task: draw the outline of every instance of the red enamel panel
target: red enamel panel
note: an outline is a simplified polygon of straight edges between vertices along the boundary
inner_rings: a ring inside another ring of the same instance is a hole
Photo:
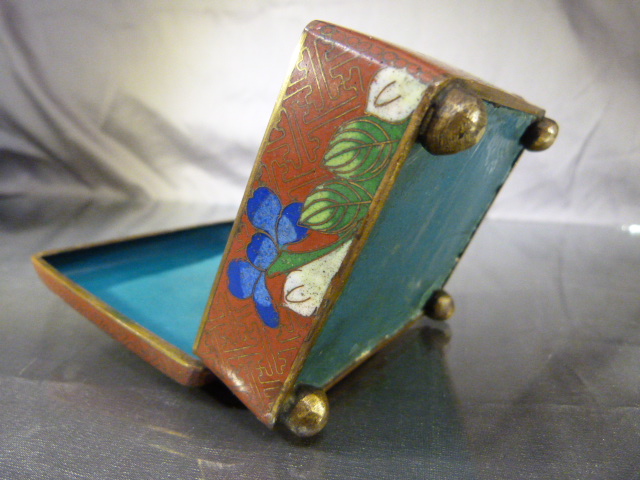
[[[247,247],[258,230],[249,220],[246,212],[248,200],[259,187],[266,187],[277,195],[283,207],[295,202],[303,202],[315,187],[334,176],[321,163],[331,138],[342,124],[365,115],[368,88],[375,74],[384,66],[403,69],[426,84],[445,73],[442,69],[395,47],[354,32],[321,22],[314,22],[308,26],[294,68],[275,109],[250,182],[214,288],[196,352],[216,375],[221,378],[260,420],[270,426],[275,420],[274,407],[290,374],[296,374],[294,363],[298,356],[307,352],[317,324],[322,320],[318,314],[303,316],[283,306],[284,274],[266,276],[266,285],[279,316],[279,325],[275,329],[264,324],[252,299],[239,299],[231,293],[228,274],[229,264],[235,260],[247,258]],[[337,235],[312,231],[299,243],[291,244],[290,251],[318,250],[336,241]]]

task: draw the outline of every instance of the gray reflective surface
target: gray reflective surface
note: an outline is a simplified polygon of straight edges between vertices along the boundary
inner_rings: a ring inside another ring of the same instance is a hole
[[[459,306],[450,326],[451,341],[443,346],[445,335],[423,323],[361,367],[329,393],[332,410],[329,426],[319,437],[304,442],[266,429],[219,384],[198,390],[181,387],[153,369],[71,309],[40,283],[28,260],[33,252],[208,222],[233,216],[232,210],[180,205],[134,205],[4,198],[0,204],[0,479],[104,478],[109,479],[220,479],[523,478],[638,479],[640,452],[640,236],[620,228],[493,222],[484,223],[447,287]]]

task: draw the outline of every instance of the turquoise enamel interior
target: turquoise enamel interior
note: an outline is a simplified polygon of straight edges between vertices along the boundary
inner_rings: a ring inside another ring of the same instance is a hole
[[[298,383],[324,387],[358,360],[421,314],[421,308],[435,289],[441,288],[449,277],[479,224],[522,151],[519,139],[534,119],[533,115],[487,103],[489,121],[485,136],[475,147],[454,155],[434,156],[419,145],[414,146],[403,166],[367,242],[355,263],[354,268],[299,376]]]
[[[216,276],[231,229],[231,223],[221,223],[83,249],[50,255],[45,258],[52,266],[117,311],[192,356],[195,341],[213,282]]]

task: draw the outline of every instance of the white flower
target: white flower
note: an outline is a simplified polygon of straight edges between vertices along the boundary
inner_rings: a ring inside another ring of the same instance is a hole
[[[406,70],[388,67],[378,72],[374,78],[370,87],[366,112],[392,123],[397,123],[406,119],[418,106],[426,90],[427,86],[409,74]]]
[[[352,240],[351,240],[327,254],[289,273],[284,286],[284,296],[285,306],[303,316],[311,316],[317,311],[333,278],[343,262]]]

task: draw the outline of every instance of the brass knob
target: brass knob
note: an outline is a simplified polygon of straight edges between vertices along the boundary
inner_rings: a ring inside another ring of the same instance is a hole
[[[421,126],[419,140],[427,151],[435,155],[454,154],[465,150],[477,144],[482,138],[486,130],[488,117],[484,102],[473,92],[462,84],[456,83],[446,87],[437,95],[427,112]]]

